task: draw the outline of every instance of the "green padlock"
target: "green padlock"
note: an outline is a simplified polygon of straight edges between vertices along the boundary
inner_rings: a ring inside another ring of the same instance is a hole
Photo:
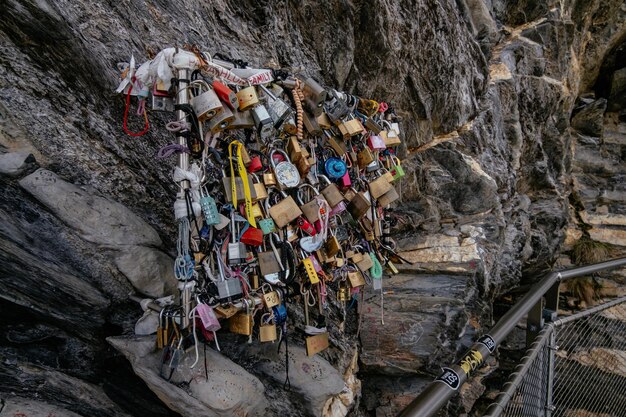
[[[258,222],[259,226],[263,233],[263,235],[266,235],[276,231],[276,228],[274,220],[270,218],[266,219],[263,219]]]
[[[397,181],[405,176],[405,172],[402,166],[401,166],[399,158],[393,156],[391,157],[392,163],[392,165],[389,171],[392,175],[393,179],[393,181]]]

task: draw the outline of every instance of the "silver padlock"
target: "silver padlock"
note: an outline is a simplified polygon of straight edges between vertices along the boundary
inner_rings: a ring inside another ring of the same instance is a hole
[[[376,159],[366,166],[366,171],[369,172],[374,172],[380,169],[381,167],[379,161]]]
[[[347,117],[350,112],[350,110],[346,103],[346,99],[344,94],[340,93],[335,90],[331,89],[329,93],[331,98],[325,104],[325,110],[330,120],[337,126],[343,119]]]
[[[212,118],[223,111],[223,105],[216,93],[207,83],[201,80],[196,80],[191,83],[188,88],[198,88],[202,92],[190,99],[190,103],[194,110],[199,121],[204,121]]]
[[[242,288],[240,280],[236,278],[226,279],[224,270],[221,262],[219,260],[217,262],[220,275],[219,279],[216,283],[218,294],[219,301],[222,303],[229,303],[235,300],[242,298],[243,294]],[[221,256],[218,252],[216,256]]]
[[[259,86],[265,94],[267,99],[267,110],[273,122],[274,128],[278,129],[282,124],[292,116],[292,111],[290,106],[283,100],[277,97],[282,93],[275,94],[264,86],[260,84]],[[281,91],[283,90],[277,85],[273,88],[277,88]]]
[[[260,136],[263,140],[271,136],[274,130],[273,127],[273,121],[268,112],[265,106],[260,104],[251,109],[252,116],[254,120],[255,126]]]
[[[234,210],[231,214],[231,233],[232,241],[228,243],[228,259],[229,265],[239,265],[245,263],[247,255],[247,250],[245,244],[237,241],[237,237],[235,225],[235,215]]]
[[[171,97],[165,96],[161,96],[152,94],[152,111],[173,112],[174,110],[174,101]]]
[[[281,189],[288,189],[297,187],[299,185],[301,178],[297,168],[290,160],[286,153],[280,150],[272,150],[269,155],[270,162],[272,166],[277,182]],[[285,160],[275,164],[273,157],[274,153],[282,154]]]

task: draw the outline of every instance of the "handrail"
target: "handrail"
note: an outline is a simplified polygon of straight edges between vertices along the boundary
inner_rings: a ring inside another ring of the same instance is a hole
[[[558,303],[558,284],[561,280],[573,278],[626,265],[626,258],[620,258],[609,261],[552,273],[549,274],[531,288],[529,292],[509,310],[487,334],[477,340],[459,362],[443,369],[443,373],[426,387],[399,415],[399,417],[433,417],[448,401],[468,378],[470,373],[478,369],[515,327],[524,316],[529,313],[533,308],[537,311],[537,306],[541,306],[542,299],[545,294],[556,287],[556,298]],[[540,318],[543,309],[538,308]],[[537,327],[536,334],[542,329]]]

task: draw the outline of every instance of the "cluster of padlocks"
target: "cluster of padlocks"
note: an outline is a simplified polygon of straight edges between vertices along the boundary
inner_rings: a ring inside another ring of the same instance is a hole
[[[177,117],[166,126],[177,137],[176,143],[161,149],[162,156],[177,153],[178,161],[173,178],[181,187],[173,208],[179,231],[174,269],[180,290],[180,301],[163,309],[156,343],[167,352],[164,361],[174,370],[183,352],[200,338],[217,343],[215,332],[222,328],[266,343],[286,337],[287,303],[304,303],[305,319],[304,327],[307,352],[310,356],[328,347],[329,341],[325,323],[325,310],[333,297],[344,307],[368,285],[381,292],[383,272],[398,273],[391,259],[398,262],[385,218],[388,206],[399,198],[395,185],[405,174],[395,151],[401,143],[398,119],[390,105],[321,86],[313,79],[278,70],[248,68],[245,64],[216,59],[192,47],[188,50],[168,48],[137,68],[133,60],[122,68],[123,80],[118,91],[126,96],[124,130],[131,135],[142,135],[149,127],[147,110],[173,112]],[[136,96],[139,118],[145,127],[143,132],[130,132],[127,120]]]

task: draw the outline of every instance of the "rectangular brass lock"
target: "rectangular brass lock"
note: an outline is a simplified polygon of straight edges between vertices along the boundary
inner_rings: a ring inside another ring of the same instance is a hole
[[[348,288],[346,287],[340,287],[338,291],[337,296],[338,301],[345,301],[349,300],[350,296],[350,292]]]
[[[301,177],[306,177],[306,176],[309,172],[311,169],[312,165],[309,160],[308,158],[303,157],[299,160],[295,162],[295,164]]]
[[[339,190],[336,184],[331,183],[320,191],[321,193],[329,204],[331,208],[334,208],[344,201],[344,196]]]
[[[316,136],[321,135],[322,131],[315,117],[311,116],[305,112],[304,114],[303,121],[304,126],[307,132],[311,135]]]
[[[214,307],[214,310],[220,317],[225,318],[229,318],[233,316],[239,312],[239,310],[235,307],[234,306],[229,304],[230,305],[223,306],[225,305],[218,305]]]
[[[280,265],[273,251],[269,251],[265,252],[258,252],[258,263],[260,272],[262,276],[267,276],[281,271]]]
[[[390,182],[388,176],[382,175],[369,183],[369,188],[370,194],[373,198],[377,199],[384,194],[390,190],[394,186]]]
[[[247,314],[243,312],[239,312],[233,316],[229,318],[229,328],[232,333],[244,335],[249,336],[252,334],[253,326],[253,318],[251,314]]]
[[[266,187],[275,186],[276,186],[276,178],[274,174],[272,173],[264,173],[263,176],[263,183],[264,183]]]
[[[357,163],[360,169],[364,169],[366,167],[372,162],[374,161],[374,157],[370,149],[366,147],[357,153]]]
[[[369,254],[364,254],[362,260],[359,262],[355,262],[358,268],[363,272],[367,272],[371,268],[375,265],[374,264]]]
[[[384,207],[389,205],[399,199],[400,197],[395,187],[392,187],[389,191],[378,198],[378,202],[380,206]]]
[[[319,277],[315,269],[315,267],[313,263],[310,258],[305,258],[302,262],[303,265],[308,278],[310,283],[314,285],[319,283]]]
[[[326,140],[328,144],[340,157],[344,155],[347,151],[347,148],[343,140],[337,138],[333,136],[327,136],[327,140]]]
[[[366,214],[370,209],[371,205],[367,198],[366,198],[362,192],[360,192],[355,194],[355,195],[349,203],[347,207],[347,210],[352,216],[355,220],[358,220]]]
[[[355,288],[363,286],[367,283],[366,282],[361,272],[360,271],[356,271],[354,272],[349,272],[348,275],[348,279],[352,287]]]
[[[396,267],[391,261],[387,261],[386,265],[391,272],[391,273],[395,275],[395,274],[399,274],[399,270]]]
[[[238,202],[245,202],[245,197],[243,181],[242,177],[235,177],[237,198]],[[232,203],[232,193],[231,184],[232,178],[229,176],[223,176],[223,183],[225,191],[225,197],[228,202]],[[247,180],[250,187],[250,193],[252,200],[256,200],[258,197],[254,186],[252,186],[252,181],[250,181],[250,176],[246,175]]]
[[[254,189],[254,194],[255,192],[256,196],[253,200],[260,201],[260,200],[264,200],[269,197],[268,196],[267,190],[264,184],[260,182],[256,182],[252,184]]]
[[[263,324],[260,326],[259,333],[259,340],[262,342],[273,342],[278,339],[277,338],[277,334],[276,325],[274,324]]]
[[[303,214],[299,207],[296,203],[291,196],[288,196],[275,205],[269,208],[269,214],[274,220],[278,228],[282,228]]]
[[[300,144],[295,136],[291,136],[293,137],[290,137],[287,143],[287,151],[292,162],[296,162],[300,160],[303,156],[302,149],[300,145]]]
[[[307,356],[312,356],[328,348],[329,346],[329,337],[327,332],[319,334],[312,336],[308,336],[306,339],[306,350]]]
[[[339,253],[340,249],[340,244],[337,238],[333,235],[334,236],[329,236],[324,245],[325,252],[328,257],[333,257]]]
[[[377,135],[382,131],[382,126],[370,117],[368,117],[365,123],[365,127],[372,132]]]
[[[276,291],[272,291],[262,295],[265,307],[269,309],[280,304],[280,300],[277,292]]]
[[[237,98],[239,103],[239,110],[244,111],[258,104],[259,102],[258,96],[256,90],[254,86],[249,86],[242,89],[236,93]]]
[[[329,129],[332,127],[332,123],[329,118],[327,114],[323,111],[316,119],[316,120],[318,124],[321,129]]]
[[[255,125],[255,121],[250,111],[245,111],[243,112],[235,110],[233,112],[233,119],[230,123],[224,130],[242,129],[253,128]]]

